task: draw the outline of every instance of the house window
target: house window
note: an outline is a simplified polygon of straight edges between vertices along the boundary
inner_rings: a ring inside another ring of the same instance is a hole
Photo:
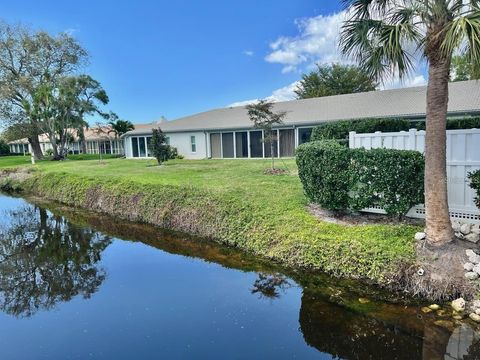
[[[191,139],[191,151],[192,153],[196,153],[196,138],[195,136],[191,136],[190,141]]]
[[[299,145],[310,141],[311,136],[313,128],[299,128],[298,131],[298,143]]]
[[[132,153],[133,157],[139,157],[138,142],[138,138],[136,137],[132,137]]]
[[[150,142],[151,144],[152,137],[146,137],[147,149],[147,156],[150,157],[151,157],[151,147]]]

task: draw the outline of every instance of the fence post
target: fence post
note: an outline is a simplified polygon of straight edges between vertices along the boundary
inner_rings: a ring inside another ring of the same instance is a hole
[[[408,149],[411,150],[416,150],[416,143],[417,129],[413,128],[414,129],[409,129],[409,144]]]
[[[354,131],[350,131],[349,134],[349,148],[355,148],[354,139],[356,132]]]

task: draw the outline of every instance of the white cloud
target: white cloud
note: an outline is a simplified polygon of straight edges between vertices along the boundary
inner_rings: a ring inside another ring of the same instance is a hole
[[[293,100],[296,98],[295,90],[300,82],[297,81],[286,86],[273,91],[271,95],[265,98],[266,99],[275,102],[279,102]],[[235,102],[226,107],[232,107],[243,106],[251,104],[259,101],[258,97],[257,99],[253,99]]]
[[[408,87],[423,86],[427,84],[427,80],[425,76],[420,74],[416,74],[412,76],[401,81],[398,77],[393,80],[394,81],[386,82],[380,86],[380,90],[387,89],[391,89]]]
[[[254,52],[251,50],[244,50],[243,53],[244,55],[250,57],[254,56]]]
[[[297,36],[288,37],[282,36],[270,44],[271,51],[265,58],[266,62],[277,63],[283,65],[282,73],[285,73],[297,71],[299,66],[305,65],[309,66],[313,63],[317,62],[322,63],[329,63],[334,62],[349,63],[346,59],[342,57],[337,45],[341,27],[346,18],[346,11],[327,15],[320,15],[315,17],[300,19],[295,21],[299,31]]]

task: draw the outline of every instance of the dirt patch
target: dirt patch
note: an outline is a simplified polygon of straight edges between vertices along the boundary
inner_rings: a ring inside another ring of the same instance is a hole
[[[462,297],[468,300],[473,298],[477,290],[475,283],[469,281],[464,277],[465,271],[462,265],[467,262],[466,249],[478,246],[459,240],[457,240],[439,248],[433,248],[428,246],[425,240],[418,242],[416,249],[417,255],[416,263],[413,265],[404,266],[395,279],[394,283],[394,287],[399,287],[414,295],[434,300],[451,300],[454,298]]]
[[[333,211],[323,209],[315,204],[310,204],[307,208],[310,213],[320,220],[327,222],[343,225],[356,225],[379,224],[390,224],[388,225],[397,224],[423,226],[425,221],[421,219],[404,218],[400,219],[399,218],[386,215],[357,212],[348,212],[350,213]]]
[[[288,173],[288,170],[276,168],[274,169],[268,168],[270,169],[265,169],[264,172],[265,175],[282,175]]]

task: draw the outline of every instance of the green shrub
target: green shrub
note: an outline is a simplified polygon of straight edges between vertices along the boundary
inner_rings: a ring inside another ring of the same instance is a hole
[[[480,170],[475,171],[468,174],[468,177],[470,181],[470,187],[476,191],[476,194],[475,203],[478,208],[480,208]]]
[[[476,128],[480,128],[480,117],[466,117],[468,118],[463,118],[447,119],[447,130],[469,129]],[[425,130],[425,121],[419,121],[415,123],[415,127],[419,130]]]
[[[319,204],[323,207],[330,210],[342,210],[348,208],[349,200],[349,190],[351,186],[349,173],[350,155],[350,150],[332,141],[313,141],[299,146],[296,151],[296,159],[300,177],[306,195],[311,202]]]
[[[358,120],[347,120],[325,123],[318,126],[313,129],[311,139],[312,141],[330,139],[348,141],[349,132],[354,131],[358,133],[368,133],[378,131],[387,132],[406,131],[413,127],[411,122],[405,119],[360,119]]]
[[[352,184],[350,191],[350,208],[358,210],[373,206],[378,206],[382,208],[389,214],[403,215],[413,206],[424,202],[424,156],[419,152],[413,151],[386,149],[374,149],[370,150],[360,149],[353,149],[351,153],[351,162],[350,169]]]
[[[300,177],[306,195],[310,201],[330,210],[358,210],[369,207],[380,206],[389,214],[403,215],[413,206],[423,202],[423,182],[424,160],[422,153],[413,151],[378,149],[370,150],[345,148],[337,144],[327,143],[317,141],[300,145],[297,151],[297,163]]]

